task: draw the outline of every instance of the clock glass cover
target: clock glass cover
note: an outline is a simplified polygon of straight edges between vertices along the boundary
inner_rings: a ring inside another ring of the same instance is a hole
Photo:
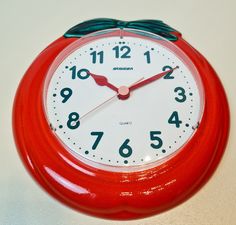
[[[155,166],[175,155],[191,138],[199,124],[201,119],[204,105],[203,90],[200,77],[195,67],[189,59],[182,51],[169,41],[159,36],[147,32],[128,29],[112,29],[105,32],[97,32],[79,39],[62,51],[49,69],[44,87],[44,99],[45,113],[53,131],[65,148],[82,161],[94,167],[113,171],[140,170]]]

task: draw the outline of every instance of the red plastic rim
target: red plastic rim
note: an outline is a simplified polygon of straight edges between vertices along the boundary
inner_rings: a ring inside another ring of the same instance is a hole
[[[13,126],[15,141],[20,155],[27,169],[39,184],[50,194],[60,201],[71,207],[88,214],[104,218],[117,219],[134,219],[149,216],[171,208],[184,201],[192,195],[210,178],[217,166],[223,154],[227,141],[229,129],[229,108],[224,90],[215,72],[203,56],[194,49],[180,37],[175,43],[179,48],[183,50],[195,65],[201,77],[205,94],[205,105],[203,117],[200,125],[192,138],[175,157],[154,168],[130,173],[114,173],[93,168],[81,162],[66,150],[63,147],[52,132],[46,119],[43,107],[42,97],[45,78],[51,64],[61,51],[78,39],[61,37],[45,49],[36,59],[27,71],[20,84],[16,94],[13,111]]]

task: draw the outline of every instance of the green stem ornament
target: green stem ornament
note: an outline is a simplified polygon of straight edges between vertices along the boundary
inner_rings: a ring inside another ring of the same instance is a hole
[[[114,19],[104,18],[100,18],[96,19],[88,20],[77,25],[68,30],[64,35],[64,37],[68,38],[75,37],[79,38],[91,33],[103,30],[110,29],[118,28],[122,29],[127,28],[141,30],[159,35],[169,40],[170,41],[177,41],[178,39],[177,34],[176,36],[177,31],[164,23],[160,20],[148,20],[124,21]]]

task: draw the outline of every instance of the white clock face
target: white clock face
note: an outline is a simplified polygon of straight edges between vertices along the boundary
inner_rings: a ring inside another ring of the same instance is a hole
[[[188,61],[180,57],[179,50],[166,40],[154,40],[145,38],[140,35],[130,36],[125,33],[122,37],[115,35],[102,36],[81,45],[79,39],[73,51],[63,57],[58,66],[47,75],[51,78],[46,84],[45,101],[45,109],[50,124],[57,137],[68,150],[85,162],[99,168],[119,170],[136,167],[140,168],[145,165],[155,165],[179,150],[192,136],[200,121],[202,115],[203,101],[200,81],[194,66]],[[101,86],[94,75],[100,75],[107,78],[111,85]],[[144,84],[147,79],[164,71],[170,71],[163,75],[158,75],[155,80]],[[122,92],[129,92],[129,96],[124,96],[120,99]],[[123,86],[119,91],[119,96],[115,88],[119,88]],[[131,85],[137,86],[132,90]]]

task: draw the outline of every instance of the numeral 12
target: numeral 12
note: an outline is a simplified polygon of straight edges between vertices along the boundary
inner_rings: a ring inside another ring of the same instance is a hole
[[[116,46],[112,49],[115,51],[115,57],[118,58],[131,58],[130,54],[131,50],[129,46],[120,46],[122,47],[118,46]]]

